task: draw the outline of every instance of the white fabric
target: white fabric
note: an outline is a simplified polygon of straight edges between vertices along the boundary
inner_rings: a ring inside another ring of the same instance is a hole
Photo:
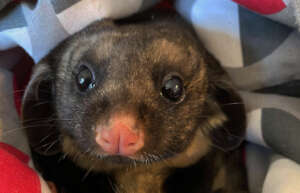
[[[300,191],[300,185],[299,181],[300,177],[300,165],[288,159],[281,157],[280,158],[272,163],[268,173],[266,177],[262,193],[299,193]]]

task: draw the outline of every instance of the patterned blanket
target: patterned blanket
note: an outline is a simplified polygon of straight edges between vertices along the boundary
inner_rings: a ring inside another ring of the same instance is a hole
[[[200,38],[208,49],[218,58],[231,76],[246,104],[248,119],[246,157],[249,176],[250,189],[252,193],[300,193],[300,187],[300,139],[300,70],[299,61],[300,35],[298,30],[300,22],[300,0],[246,0],[177,0],[174,4],[175,9],[192,23]],[[57,0],[15,1],[1,0],[0,5],[0,73],[0,120],[3,124],[1,141],[5,141],[25,151],[29,150],[23,145],[27,142],[19,139],[24,135],[20,130],[17,135],[14,129],[20,127],[18,117],[15,111],[12,96],[12,85],[10,69],[21,61],[21,51],[17,50],[9,51],[16,46],[20,46],[37,62],[62,40],[83,28],[93,21],[107,17],[121,18],[145,9],[155,4],[159,0]]]
[[[300,174],[300,144],[299,140],[300,132],[300,94],[299,90],[300,84],[300,68],[299,64],[300,58],[299,50],[300,42],[300,35],[297,29],[297,19],[294,14],[297,13],[297,2],[277,1],[260,1],[266,3],[266,8],[262,5],[257,5],[254,0],[250,0],[242,7],[230,1],[223,0],[219,1],[203,0],[194,1],[179,0],[176,4],[177,9],[193,24],[199,36],[204,42],[206,46],[222,63],[233,79],[246,103],[248,118],[247,139],[253,143],[247,146],[247,165],[249,173],[249,180],[251,192],[266,192],[270,193],[281,192],[300,192],[299,180]],[[252,8],[253,12],[244,8]],[[247,1],[235,1],[240,3]]]

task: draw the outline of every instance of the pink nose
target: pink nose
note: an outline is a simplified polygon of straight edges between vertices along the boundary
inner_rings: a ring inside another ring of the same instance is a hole
[[[144,136],[141,130],[136,131],[133,128],[135,124],[135,120],[132,115],[128,115],[122,114],[124,115],[113,116],[110,122],[110,126],[108,127],[99,126],[96,130],[96,143],[107,153],[113,155],[117,154],[127,156],[133,155],[144,146]]]

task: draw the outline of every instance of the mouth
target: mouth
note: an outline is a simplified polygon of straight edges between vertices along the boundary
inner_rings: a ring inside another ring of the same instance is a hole
[[[112,155],[103,153],[95,152],[91,152],[93,157],[97,157],[97,159],[110,163],[121,164],[128,165],[135,164],[133,165],[140,164],[144,164],[148,165],[155,162],[158,162],[164,159],[163,157],[151,154],[145,153],[141,153],[134,155],[130,156],[126,156],[118,154]]]
[[[159,154],[159,155],[148,152],[142,151],[140,151],[132,155],[111,154],[107,153],[106,153],[97,146],[93,146],[87,147],[87,146],[83,148],[68,136],[64,137],[62,148],[63,146],[63,152],[64,152],[72,157],[76,160],[84,160],[81,162],[92,163],[98,163],[101,165],[105,164],[117,166],[134,166],[138,164],[141,165],[147,165],[164,160],[172,156],[168,156],[168,154],[162,154],[164,153]]]
[[[134,159],[127,157],[119,155],[109,155],[107,156],[101,158],[101,159],[108,162],[112,163],[121,164],[131,164],[135,162],[139,162],[135,159]]]

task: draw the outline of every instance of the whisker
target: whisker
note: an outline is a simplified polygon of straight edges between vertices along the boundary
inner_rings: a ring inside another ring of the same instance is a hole
[[[39,147],[46,147],[52,145],[50,144],[54,144],[52,143],[58,141],[58,139],[57,139],[53,141],[42,145],[38,145],[34,146],[34,148]]]
[[[11,97],[15,95],[15,94],[22,93],[26,91],[26,89],[17,89],[19,90],[15,90],[9,93],[7,93],[4,95]],[[43,89],[39,90],[41,93],[51,94],[49,90],[41,90]]]
[[[69,155],[68,154],[64,152],[62,156],[58,159],[58,163],[64,160],[65,159],[67,159],[65,158]]]
[[[57,132],[55,131],[51,131],[53,132],[49,132],[51,133],[47,135],[40,140],[40,143],[44,142],[44,141]]]
[[[230,103],[222,104],[222,106],[233,105],[240,105],[245,103],[237,102],[232,102],[234,103]]]
[[[38,124],[36,125],[32,125],[24,127],[20,127],[12,129],[11,129],[4,131],[3,130],[2,136],[6,136],[14,132],[16,132],[20,130],[24,130],[32,127],[47,126],[50,124]],[[50,125],[51,127],[51,124]]]
[[[20,130],[23,130],[23,128],[22,127],[18,128],[10,129],[6,131],[4,130],[2,134],[3,137],[8,135],[14,132],[16,132]]]
[[[59,142],[58,138],[57,140],[53,141],[51,145],[46,149],[45,153],[47,153],[55,144]]]
[[[33,105],[30,107],[32,108],[45,104],[53,102],[51,101],[42,101],[44,102],[40,102]]]
[[[93,168],[93,166],[91,166],[86,172],[81,180],[83,182],[88,176],[91,172]]]
[[[72,119],[55,119],[51,118],[53,119],[47,118],[44,118],[40,119],[36,119],[26,120],[21,123],[24,124],[32,122],[46,122],[44,123],[55,121],[75,121]]]
[[[116,185],[116,184],[113,183],[111,179],[107,176],[108,181],[114,193],[115,191],[116,193],[121,191],[119,189]]]

